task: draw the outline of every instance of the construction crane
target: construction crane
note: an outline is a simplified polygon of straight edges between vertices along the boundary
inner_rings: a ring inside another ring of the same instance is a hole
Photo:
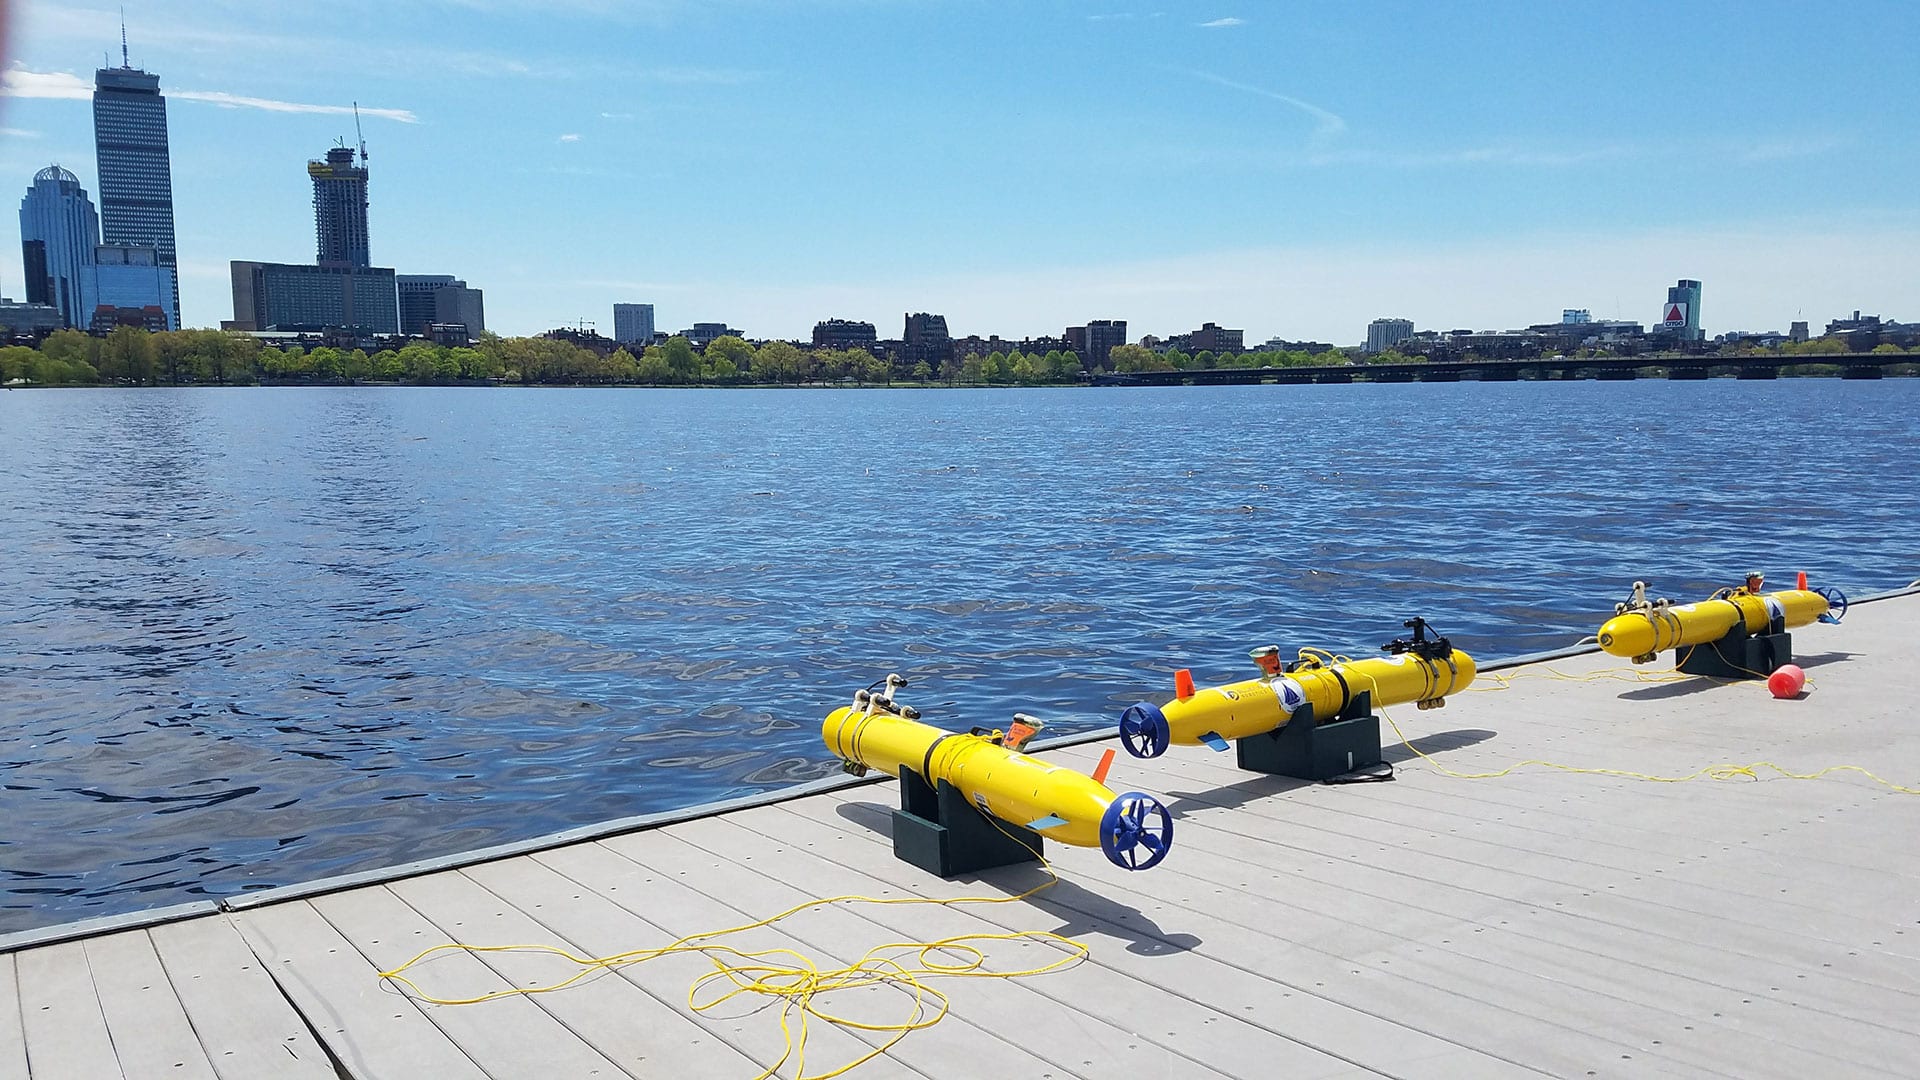
[[[359,149],[360,160],[364,166],[368,158],[367,148],[362,131],[356,100],[353,104],[353,112]]]

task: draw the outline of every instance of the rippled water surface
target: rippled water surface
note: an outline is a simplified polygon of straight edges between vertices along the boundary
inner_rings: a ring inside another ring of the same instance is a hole
[[[1020,708],[1068,728],[1102,723],[1188,665],[1203,679],[1248,673],[1244,649],[1271,642],[1370,651],[1417,612],[1483,657],[1558,646],[1590,631],[1635,576],[1675,596],[1721,584],[1753,566],[1868,592],[1920,576],[1920,383],[1808,380],[997,391],[601,391],[378,388],[0,392],[0,656],[0,931],[310,879],[780,786],[830,771],[818,719],[862,684],[895,669],[915,678],[910,697],[935,724],[996,724]]]

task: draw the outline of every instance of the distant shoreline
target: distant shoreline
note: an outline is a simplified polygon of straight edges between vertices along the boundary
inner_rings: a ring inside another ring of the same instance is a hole
[[[805,391],[860,390],[936,391],[959,390],[1131,390],[1191,386],[1295,386],[1382,385],[1483,383],[1509,385],[1517,383],[1690,382],[1759,382],[1793,380],[1875,381],[1920,378],[1920,364],[1904,364],[1908,370],[1886,372],[1880,377],[1849,377],[1843,372],[1781,372],[1770,378],[1743,377],[1735,373],[1716,374],[1701,378],[1676,378],[1663,374],[1644,374],[1629,378],[1603,378],[1599,377],[1486,379],[1354,378],[1339,381],[1228,378],[1202,379],[1171,379],[1148,382],[1095,381],[1076,383],[1016,384],[917,383],[913,382],[839,383],[529,383],[501,381],[412,382],[406,381],[266,381],[242,383],[17,383],[4,385],[3,390],[130,390],[410,388],[537,390],[648,390]]]

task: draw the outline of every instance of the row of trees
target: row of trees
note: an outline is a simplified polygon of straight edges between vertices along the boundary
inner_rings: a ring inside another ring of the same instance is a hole
[[[1083,379],[1081,358],[1069,351],[990,353],[906,365],[894,357],[876,357],[864,350],[807,349],[779,340],[757,347],[735,336],[720,337],[699,353],[681,336],[634,353],[624,347],[606,355],[562,339],[484,336],[471,347],[447,347],[421,341],[370,353],[357,348],[270,346],[251,336],[215,330],[189,330],[154,333],[124,326],[101,338],[70,330],[55,331],[38,347],[0,347],[0,384],[20,382],[42,385],[246,385],[264,381],[280,383],[403,382],[430,384],[495,381],[560,385],[788,385],[812,383],[1003,385],[1066,385]],[[1154,352],[1136,344],[1113,348],[1108,367],[1117,372],[1175,371],[1221,367],[1284,367],[1343,363],[1350,357],[1344,352],[1265,351],[1233,354]],[[1849,351],[1841,338],[1822,338],[1768,350],[1746,347],[1723,349],[1727,356],[1763,352],[1814,357]],[[1389,351],[1364,359],[1374,363],[1405,363],[1421,359]],[[1880,345],[1874,352],[1902,352],[1896,345]]]
[[[720,337],[699,353],[681,336],[637,352],[622,348],[607,356],[563,339],[484,336],[471,347],[447,347],[421,341],[370,353],[359,348],[272,346],[248,335],[212,330],[155,332],[124,326],[101,338],[69,329],[51,333],[39,347],[0,347],[0,384],[22,382],[43,385],[243,385],[259,383],[407,382],[425,384],[496,381],[530,384],[744,385],[822,382],[890,383],[898,380],[994,382],[1070,381],[1079,371],[1077,357],[1050,355],[1045,360],[996,356],[943,366],[941,373],[924,363],[908,367],[861,350],[806,349],[778,340],[758,348],[738,337]]]
[[[589,385],[706,385],[840,383],[1064,384],[1078,381],[1083,367],[1071,352],[993,354],[909,365],[859,349],[804,348],[780,340],[757,347],[736,336],[720,337],[698,352],[681,336],[636,352],[623,347],[607,356],[569,341],[542,337],[514,338],[486,335],[470,347],[445,347],[422,341],[370,353],[361,349],[265,345],[250,335],[210,330],[159,332],[123,327],[101,338],[66,329],[49,335],[37,349],[21,345],[0,349],[0,384],[21,381],[43,385],[242,385],[260,383],[407,382],[425,384],[496,381],[528,384]]]

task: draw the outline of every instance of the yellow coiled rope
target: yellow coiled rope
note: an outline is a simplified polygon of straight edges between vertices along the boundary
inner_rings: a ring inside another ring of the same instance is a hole
[[[1054,932],[1032,931],[959,935],[934,941],[885,943],[871,948],[856,964],[822,969],[803,953],[786,948],[747,951],[716,943],[718,939],[776,924],[802,912],[832,905],[923,905],[1000,904],[1024,901],[1058,882],[1058,875],[1043,855],[1040,861],[1049,878],[1018,895],[940,899],[916,897],[882,898],[848,895],[810,900],[763,919],[733,927],[687,935],[667,945],[596,957],[583,957],[563,948],[541,944],[473,945],[451,942],[433,946],[377,977],[399,984],[417,1001],[449,1006],[474,1004],[510,996],[549,993],[566,988],[594,974],[671,955],[698,953],[715,967],[694,981],[687,994],[688,1008],[702,1014],[744,994],[777,1001],[785,1048],[780,1058],[756,1076],[756,1080],[772,1078],[791,1058],[795,1080],[831,1080],[885,1053],[910,1033],[936,1024],[951,1010],[948,997],[928,981],[937,978],[1021,978],[1059,971],[1089,956],[1087,945]],[[579,966],[577,973],[551,984],[501,989],[469,997],[441,997],[426,992],[405,973],[435,955],[452,952],[479,954],[502,952],[545,953]],[[808,1027],[814,1019],[844,1028],[891,1033],[890,1037],[862,1056],[824,1073],[806,1074]],[[838,1015],[826,1009],[823,998],[835,991],[888,985],[911,994],[909,1016],[896,1023],[872,1023]],[[1060,947],[1064,954],[1049,964],[1018,970],[987,970],[989,942],[1038,941]]]

